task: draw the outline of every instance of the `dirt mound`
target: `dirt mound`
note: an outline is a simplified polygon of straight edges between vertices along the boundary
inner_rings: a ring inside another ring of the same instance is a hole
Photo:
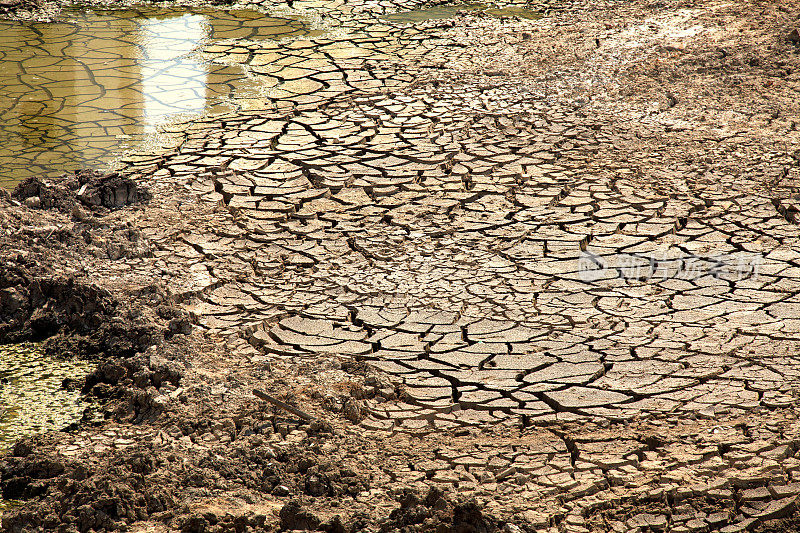
[[[81,285],[70,279],[55,278],[43,279],[31,276],[29,270],[19,263],[12,262],[0,265],[0,341],[11,342],[26,340],[40,340],[53,335],[65,328],[78,333],[88,333],[100,327],[101,323],[115,312],[115,305],[108,293],[95,287]]]
[[[117,463],[109,470],[96,473],[75,462],[31,452],[31,443],[25,443],[16,445],[13,453],[0,461],[1,482],[3,497],[27,499],[41,497],[56,492],[59,498],[45,497],[42,507],[32,511],[19,511],[3,518],[3,529],[7,531],[19,531],[50,530],[67,524],[74,530],[81,531],[118,529],[126,521],[147,518],[150,514],[162,511],[173,502],[171,495],[160,485],[147,477],[159,467],[158,460],[152,458],[146,446],[119,458]]]
[[[68,214],[79,204],[93,209],[102,208],[114,209],[147,201],[152,197],[148,190],[138,185],[132,180],[117,173],[105,173],[89,170],[79,172],[56,179],[32,177],[21,182],[13,191],[12,196],[33,208],[56,209]]]
[[[492,517],[484,515],[480,506],[474,500],[455,504],[440,490],[433,487],[424,499],[420,499],[414,494],[409,492],[400,499],[400,508],[393,511],[381,527],[381,532],[402,531],[411,532],[438,531],[449,533],[492,533],[500,530],[498,524]]]
[[[84,356],[101,353],[129,358],[155,341],[156,330],[150,326],[127,323],[119,318],[117,304],[108,292],[94,286],[78,283],[74,280],[55,276],[41,278],[20,262],[10,260],[0,265],[0,343],[48,340],[52,351],[56,351],[63,355],[73,355]]]

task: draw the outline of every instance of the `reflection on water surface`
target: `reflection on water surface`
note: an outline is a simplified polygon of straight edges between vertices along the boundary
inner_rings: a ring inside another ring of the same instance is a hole
[[[106,11],[66,11],[57,23],[35,23],[0,20],[0,186],[8,186],[30,175],[54,175],[81,168],[102,168],[127,148],[133,146],[161,124],[177,115],[201,113],[234,94],[256,93],[258,85],[239,67],[204,62],[194,54],[204,45],[222,39],[259,39],[283,37],[305,32],[301,21],[269,17],[254,11],[179,10],[142,7],[137,9]]]

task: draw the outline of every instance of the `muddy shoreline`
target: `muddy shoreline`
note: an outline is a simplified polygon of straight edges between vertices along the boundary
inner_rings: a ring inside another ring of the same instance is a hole
[[[410,3],[294,2],[292,8],[317,13],[342,31],[270,42],[221,42],[203,52],[209,60],[243,64],[269,88],[262,103],[174,126],[175,148],[131,155],[114,174],[82,173],[59,180],[31,180],[12,194],[0,191],[0,343],[42,340],[48,353],[98,362],[81,389],[96,403],[79,425],[18,442],[0,461],[1,495],[20,504],[2,513],[4,531],[453,531],[783,531],[798,527],[800,427],[797,412],[800,365],[800,242],[798,223],[800,49],[792,36],[800,11],[792,2],[574,2],[555,5],[539,20],[464,12],[452,19],[400,24],[380,16],[420,6]],[[253,395],[255,388],[310,415],[301,418]]]

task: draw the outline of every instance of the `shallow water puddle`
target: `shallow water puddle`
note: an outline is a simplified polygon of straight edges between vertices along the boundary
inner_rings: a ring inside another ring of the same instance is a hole
[[[473,4],[462,4],[439,6],[429,8],[389,14],[384,17],[387,20],[397,23],[414,23],[434,20],[447,19],[457,17],[459,12],[482,12],[491,16],[498,17],[506,17],[515,16],[520,18],[533,19],[537,19],[543,16],[540,12],[520,7],[506,7],[500,8],[492,7],[482,4]]]
[[[302,21],[270,17],[255,11],[218,11],[207,9],[184,10],[140,7],[126,10],[90,11],[67,10],[56,23],[26,23],[0,20],[0,186],[8,186],[30,175],[56,175],[81,168],[101,168],[155,131],[157,126],[184,114],[199,114],[219,105],[232,95],[255,94],[259,87],[241,67],[211,63],[199,59],[196,53],[209,43],[223,39],[270,39],[305,33],[306,27]]]
[[[73,361],[61,360],[44,354],[37,345],[27,344],[18,345],[0,345],[0,408],[3,412],[0,416],[0,450],[10,447],[17,439],[50,430],[60,429],[81,419],[83,411],[88,404],[81,401],[79,391],[66,390],[61,386],[65,378],[80,380],[90,372],[94,365],[85,361]]]

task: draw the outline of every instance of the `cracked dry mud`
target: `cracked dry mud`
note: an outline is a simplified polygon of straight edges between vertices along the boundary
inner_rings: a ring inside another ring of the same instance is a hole
[[[6,529],[48,527],[204,531],[322,528],[331,531],[631,530],[680,531],[793,529],[800,490],[800,426],[797,419],[800,319],[798,49],[786,37],[800,19],[800,8],[789,2],[560,3],[539,21],[464,13],[454,19],[401,24],[380,17],[410,4],[293,2],[339,29],[328,34],[277,41],[220,41],[204,51],[208,59],[243,64],[270,89],[260,107],[207,117],[174,127],[175,149],[129,157],[121,174],[149,188],[154,198],[145,205],[95,213],[97,238],[59,248],[54,264],[76,279],[101,285],[119,300],[158,287],[194,325],[192,334],[172,319],[166,341],[144,353],[146,371],[99,369],[98,377],[138,391],[128,408],[106,409],[107,421],[39,439],[33,452],[12,451],[14,465],[39,452],[68,466],[40,476],[50,492],[37,492],[4,519]],[[301,424],[251,396],[260,387],[323,420]],[[99,504],[56,481],[69,476],[108,492],[107,481],[126,485]],[[139,253],[122,250],[108,228],[136,227]],[[165,359],[181,367],[181,381],[151,377]],[[59,493],[88,508],[78,512],[54,503]],[[78,225],[73,214],[53,223]],[[77,463],[90,473],[69,474]]]

